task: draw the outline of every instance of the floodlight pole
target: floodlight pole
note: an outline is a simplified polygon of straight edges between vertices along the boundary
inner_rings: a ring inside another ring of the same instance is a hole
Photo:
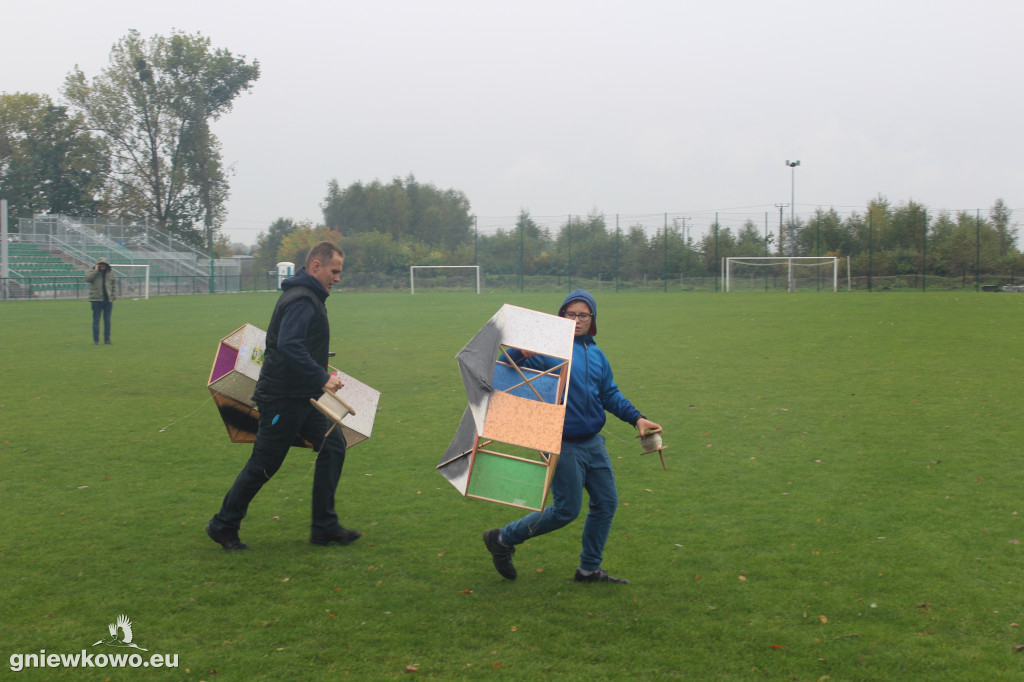
[[[795,168],[801,164],[800,160],[792,161],[786,159],[786,164],[791,170],[791,201],[790,206],[791,210],[790,233],[790,256],[795,257],[795,240],[794,236],[795,216]],[[789,274],[789,291],[794,293],[795,289],[794,271],[792,265],[792,261],[790,261]]]

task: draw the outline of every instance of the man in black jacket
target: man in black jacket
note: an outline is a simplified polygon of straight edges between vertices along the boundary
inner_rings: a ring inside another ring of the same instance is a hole
[[[220,510],[205,527],[209,537],[227,550],[241,550],[249,548],[239,540],[238,532],[250,502],[266,482],[276,473],[297,436],[311,443],[318,454],[315,464],[312,497],[311,543],[325,545],[330,543],[349,544],[360,537],[361,533],[340,526],[335,508],[335,494],[345,458],[346,444],[341,429],[334,429],[324,438],[332,423],[310,404],[309,398],[317,399],[325,390],[336,391],[342,387],[341,379],[328,373],[330,331],[325,301],[333,285],[339,281],[345,253],[336,245],[325,241],[314,246],[307,256],[304,268],[284,282],[267,331],[264,362],[253,396],[260,413],[258,432],[251,456],[225,497]]]

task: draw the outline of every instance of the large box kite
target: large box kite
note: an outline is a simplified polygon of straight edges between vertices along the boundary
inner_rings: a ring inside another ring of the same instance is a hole
[[[241,443],[255,443],[259,417],[259,411],[252,397],[262,366],[266,342],[266,332],[250,324],[245,324],[224,338],[219,343],[208,383],[209,388],[232,442]],[[380,396],[380,392],[342,372],[336,371],[345,386],[334,395],[325,393],[314,405],[343,430],[348,448],[370,437]],[[297,436],[292,446],[312,447],[311,443]]]
[[[505,304],[456,356],[469,404],[447,450],[436,469],[465,496],[538,511],[544,508],[560,451],[575,326],[573,320]],[[505,351],[518,350],[556,358],[555,366],[543,372],[520,366]],[[539,460],[515,454],[515,447],[538,451]]]

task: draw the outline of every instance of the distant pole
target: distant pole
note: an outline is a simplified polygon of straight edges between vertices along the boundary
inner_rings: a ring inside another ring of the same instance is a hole
[[[816,213],[816,256],[820,258],[820,223],[821,211],[819,207]],[[816,267],[817,278],[816,287],[816,291],[820,291],[821,274],[820,267]]]
[[[769,221],[768,212],[766,211],[764,216],[765,226],[765,242],[764,240],[765,257],[769,257]],[[768,268],[764,268],[765,278],[765,291],[768,292]]]
[[[923,216],[923,243],[922,266],[922,292],[926,292],[927,280],[927,212],[925,209],[922,214]]]
[[[524,292],[524,285],[525,241],[525,221],[522,215],[520,217],[520,230],[521,243],[519,265],[519,271],[520,289],[521,293]]]
[[[620,252],[621,232],[619,222],[619,214],[616,214],[616,280],[615,291],[618,292],[620,287],[620,278],[621,260]]]
[[[663,260],[663,269],[664,291],[668,293],[668,234],[667,211],[664,215],[663,249],[664,247]]]
[[[567,219],[567,232],[568,254],[567,263],[568,261],[568,286],[570,291],[572,291],[572,242],[571,231],[572,217],[570,213]]]
[[[976,209],[976,285],[976,291],[980,291],[980,209]]]
[[[788,204],[775,204],[775,207],[779,209],[780,218],[779,221],[779,255],[783,255],[782,246],[784,242],[784,221],[783,212],[784,208],[788,206]]]
[[[868,292],[872,291],[872,279],[873,257],[873,214],[869,207],[868,216]]]
[[[714,251],[715,281],[715,292],[719,292],[719,273],[720,275],[718,242],[719,230],[719,215],[717,210],[715,214],[714,235]]]
[[[790,258],[795,257],[795,239],[794,235],[795,225],[795,168],[801,164],[800,160],[793,161],[787,160],[786,164],[791,170],[791,201],[790,206],[791,210],[790,233]],[[791,259],[789,266],[789,292],[795,292],[795,283],[793,267],[793,263]]]
[[[6,300],[8,296],[9,258],[8,233],[8,203],[6,199],[0,199],[0,300]]]

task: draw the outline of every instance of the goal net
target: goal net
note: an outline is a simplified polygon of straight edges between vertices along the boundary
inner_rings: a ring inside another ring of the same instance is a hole
[[[786,291],[830,289],[838,292],[839,258],[834,256],[822,257],[766,257],[727,257],[722,260],[722,272],[725,292],[736,291]]]
[[[481,267],[477,265],[468,265],[464,266],[410,266],[410,292],[415,295],[417,292],[442,290],[447,291],[473,291],[477,294],[481,294]]]
[[[136,298],[149,299],[150,265],[112,263],[111,268],[117,276],[118,283],[120,290],[120,298]]]

